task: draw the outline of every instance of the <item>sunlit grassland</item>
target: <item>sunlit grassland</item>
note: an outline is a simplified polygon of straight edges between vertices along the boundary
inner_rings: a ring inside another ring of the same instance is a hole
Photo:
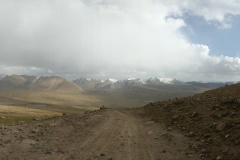
[[[102,100],[98,97],[93,95],[90,96],[84,93],[67,93],[69,94],[64,93],[60,93],[52,91],[46,91],[40,90],[36,91],[32,90],[18,90],[15,89],[11,90],[1,90],[0,93],[0,98],[4,100],[1,101],[6,104],[25,104],[32,103],[47,104],[54,105],[67,106],[80,105],[87,106],[91,106],[94,104],[96,104]]]
[[[43,119],[45,118],[61,116],[63,113],[68,114],[84,114],[85,111],[90,111],[99,109],[98,104],[101,104],[101,98],[92,95],[88,95],[85,93],[67,93],[69,94],[50,91],[46,91],[40,90],[36,91],[32,90],[16,89],[10,89],[6,90],[0,90],[0,124],[5,123],[17,122],[22,121],[27,122],[31,121],[35,118]]]
[[[23,121],[27,122],[32,120],[34,118],[40,118],[51,117],[62,116],[62,114],[63,113],[54,111],[38,109],[28,107],[20,106],[14,106],[4,105],[0,105],[0,123],[7,123]]]

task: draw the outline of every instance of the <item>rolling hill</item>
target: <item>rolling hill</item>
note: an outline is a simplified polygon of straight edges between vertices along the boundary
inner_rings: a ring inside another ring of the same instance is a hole
[[[50,77],[41,77],[35,81],[32,85],[32,89],[37,90],[41,90],[54,91],[64,93],[82,93],[84,90],[79,86],[72,82],[60,77],[54,76]]]
[[[74,83],[84,89],[94,89],[97,85],[102,83],[102,81],[101,80],[93,79],[79,78],[81,79],[77,79],[73,81]]]
[[[5,88],[3,89],[11,88],[22,87],[26,85],[29,81],[30,80],[30,76],[26,76],[14,75],[9,75],[11,76],[6,76],[1,79],[0,82],[0,88]]]
[[[18,75],[9,75],[11,76],[6,76],[0,80],[0,89],[19,89],[38,90],[53,91],[65,93],[80,93],[85,91],[79,86],[72,82],[60,77],[55,76],[47,77],[43,77],[37,78],[36,76]]]
[[[84,106],[91,106],[99,101],[97,97],[93,95],[89,96],[90,95],[85,95],[84,90],[79,86],[72,82],[60,77],[55,76],[47,77],[40,77],[21,75],[12,75],[10,76],[6,76],[0,80],[0,104],[20,105],[39,104],[56,105],[79,106],[77,105]]]

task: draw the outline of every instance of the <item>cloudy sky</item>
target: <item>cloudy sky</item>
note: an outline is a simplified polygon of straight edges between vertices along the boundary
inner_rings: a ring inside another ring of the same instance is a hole
[[[240,80],[240,0],[132,0],[0,0],[0,74],[9,74],[48,75],[59,75],[67,77],[108,78],[116,78],[120,79],[134,77],[170,77],[182,80],[225,81]]]

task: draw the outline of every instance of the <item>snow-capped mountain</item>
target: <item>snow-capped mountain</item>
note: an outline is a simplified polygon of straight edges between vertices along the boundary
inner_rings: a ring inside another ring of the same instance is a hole
[[[138,78],[130,78],[123,80],[112,79],[110,78],[104,81],[95,79],[91,79],[81,78],[79,79],[73,81],[73,82],[84,89],[115,89],[124,88],[132,86],[143,86],[148,84],[157,85],[162,85],[166,84],[168,85],[177,84],[184,83],[175,79],[169,78],[152,78],[145,80]]]
[[[95,79],[91,79],[82,78],[78,79],[73,81],[73,82],[84,89],[117,89],[129,86],[142,85],[144,85],[146,82],[143,80],[139,78],[131,78],[124,80],[119,80],[110,78],[104,81]]]
[[[139,78],[132,78],[131,79],[121,80],[117,81],[117,82],[112,84],[111,87],[112,88],[117,89],[121,88],[125,88],[131,86],[144,85],[145,83],[144,81]]]
[[[145,84],[146,83],[143,79],[137,78],[130,78],[125,81],[128,81],[129,83],[138,84]]]
[[[109,79],[105,80],[113,83],[115,83],[119,80],[113,79],[109,78],[111,79]]]
[[[61,91],[66,89],[67,87],[72,88],[76,88],[71,90],[72,91],[84,89],[85,90],[118,90],[116,89],[140,91],[145,92],[146,89],[154,89],[152,90],[160,89],[173,90],[179,88],[181,89],[192,88],[193,90],[197,88],[209,89],[221,87],[227,84],[232,84],[230,83],[224,83],[214,82],[210,83],[194,82],[183,82],[175,79],[169,78],[152,78],[145,80],[138,78],[130,78],[123,80],[112,79],[110,78],[106,80],[92,79],[80,78],[73,81],[71,83],[63,78],[54,76],[50,77],[41,77],[21,75],[12,75],[10,76],[0,75],[0,88],[12,88],[16,87],[27,88],[33,88],[31,89],[42,87],[42,88],[57,88],[57,86],[61,86]],[[143,91],[143,87],[145,90]],[[41,86],[48,86],[44,87]]]
[[[108,79],[99,84],[94,87],[96,89],[115,89],[115,88],[114,84],[118,83],[118,80],[114,79],[110,79],[112,78]]]
[[[164,84],[174,84],[179,82],[181,82],[175,79],[169,78],[158,78],[154,77],[156,78],[151,78],[146,81],[147,84],[153,84],[157,85]]]

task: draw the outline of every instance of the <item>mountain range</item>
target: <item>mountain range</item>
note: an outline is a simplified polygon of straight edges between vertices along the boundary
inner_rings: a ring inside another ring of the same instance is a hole
[[[11,76],[6,76],[1,78],[0,83],[0,89],[19,89],[38,90],[43,90],[60,92],[65,93],[79,93],[83,92],[83,89],[79,86],[72,82],[60,77],[55,76],[47,77],[41,77],[22,75],[9,75]]]
[[[224,86],[228,84],[233,84],[233,82],[205,82],[207,83],[191,81],[193,82],[184,82],[176,79],[168,78],[152,78],[145,80],[138,78],[131,78],[123,80],[109,79],[108,79],[104,81],[96,79],[91,79],[81,78],[73,81],[73,82],[79,86],[84,89],[94,89],[98,90],[105,89],[119,89],[128,87],[133,86],[147,86],[156,87],[163,86],[168,87],[175,86],[198,87],[211,89],[218,88]]]
[[[230,84],[229,82],[223,83],[182,82],[182,81],[170,78],[152,78],[144,80],[139,78],[131,78],[123,80],[109,79],[105,80],[80,78],[72,81],[57,76],[43,77],[21,75],[0,75],[0,103],[4,102],[9,103],[15,102],[20,103],[39,103],[56,104],[90,106],[98,106],[102,105],[114,107],[135,107],[142,106],[150,102],[161,100],[165,100],[189,96]]]
[[[43,75],[42,77],[22,75],[0,75],[0,89],[15,88],[25,88],[39,90],[37,89],[46,90],[51,90],[61,92],[82,92],[85,90],[105,90],[126,88],[131,87],[138,86],[146,86],[154,88],[159,88],[159,86],[166,87],[180,86],[191,87],[197,87],[211,89],[218,88],[224,86],[228,84],[233,84],[233,82],[210,82],[206,83],[193,81],[191,82],[184,82],[176,79],[168,78],[150,78],[145,80],[138,78],[131,78],[123,80],[109,79],[105,80],[105,81],[97,79],[92,79],[80,78],[72,81],[64,79],[64,78],[56,76],[44,77]]]

